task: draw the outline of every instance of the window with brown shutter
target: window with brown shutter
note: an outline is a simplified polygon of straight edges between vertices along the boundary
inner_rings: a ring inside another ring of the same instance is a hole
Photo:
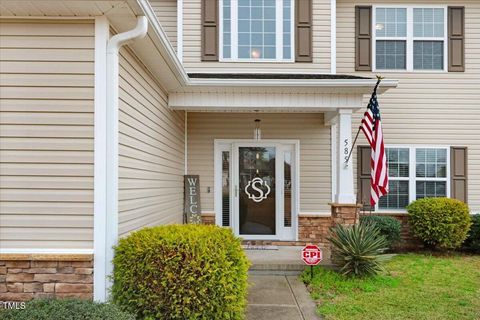
[[[448,7],[448,49],[449,53],[448,62],[448,71],[453,72],[465,72],[465,15],[465,7]]]
[[[202,26],[201,45],[202,51],[201,57],[202,61],[218,61],[218,0],[202,0],[202,17],[201,15]]]
[[[355,41],[355,54],[356,58],[355,65],[355,70],[360,71],[372,71],[372,54],[371,50],[372,46],[372,6],[355,6],[355,24],[356,28],[355,33],[356,38]]]
[[[219,33],[218,44],[219,51],[218,56],[219,61],[231,62],[238,61],[278,61],[291,62],[295,61],[294,40],[295,29],[294,0],[273,1],[243,1],[223,0],[219,9],[218,26]],[[302,8],[311,0],[302,0]]]
[[[439,6],[405,5],[400,4],[395,6],[375,6],[373,10],[367,6],[356,6],[356,70],[364,71],[393,70],[403,70],[409,72],[413,72],[417,70],[434,70],[456,72],[465,71],[465,7],[451,7],[446,8]]]
[[[394,210],[404,210],[410,201],[427,197],[442,197],[449,196],[467,202],[468,189],[467,148],[454,146],[450,147],[406,146],[385,148],[388,161],[389,187],[389,193],[381,198],[378,204],[378,208],[385,211]],[[364,204],[364,210],[370,210],[370,174],[371,150],[369,146],[357,146],[357,202]],[[448,184],[450,180],[450,193],[448,193]],[[447,156],[450,148],[450,157]]]
[[[467,203],[468,199],[468,172],[467,167],[468,163],[467,156],[467,147],[451,147],[450,153],[451,159],[451,197],[462,201]]]
[[[312,0],[295,0],[295,62],[313,62],[312,53]]]

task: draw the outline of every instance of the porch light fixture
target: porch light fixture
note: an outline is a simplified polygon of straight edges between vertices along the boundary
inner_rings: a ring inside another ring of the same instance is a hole
[[[261,140],[261,133],[260,124],[261,120],[259,119],[255,119],[255,123],[254,136],[254,140]]]

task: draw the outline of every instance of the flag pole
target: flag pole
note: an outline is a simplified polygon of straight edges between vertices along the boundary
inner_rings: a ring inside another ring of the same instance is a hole
[[[361,126],[360,125],[356,134],[355,138],[348,156],[346,160],[345,161],[345,165],[348,166],[349,159],[350,159],[359,135],[361,128]],[[380,83],[383,78],[382,76],[377,75],[376,74],[377,82],[374,88],[374,91],[375,93]]]

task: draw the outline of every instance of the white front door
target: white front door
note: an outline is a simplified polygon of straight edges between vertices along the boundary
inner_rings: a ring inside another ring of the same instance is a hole
[[[262,239],[267,240],[296,240],[296,233],[298,200],[297,177],[297,162],[298,142],[266,140],[258,141],[222,141],[216,141],[215,160],[215,206],[217,224],[232,227],[236,235],[248,240]]]

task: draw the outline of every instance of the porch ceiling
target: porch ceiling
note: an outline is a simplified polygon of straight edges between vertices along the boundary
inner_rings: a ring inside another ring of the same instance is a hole
[[[335,90],[323,91],[312,88],[285,87],[203,87],[203,90],[195,90],[183,92],[169,93],[169,106],[174,109],[192,111],[201,111],[220,112],[224,111],[239,112],[249,112],[253,111],[270,112],[322,112],[335,110],[339,108],[351,108],[353,109],[361,107],[363,97],[363,93],[358,93],[336,92]]]

